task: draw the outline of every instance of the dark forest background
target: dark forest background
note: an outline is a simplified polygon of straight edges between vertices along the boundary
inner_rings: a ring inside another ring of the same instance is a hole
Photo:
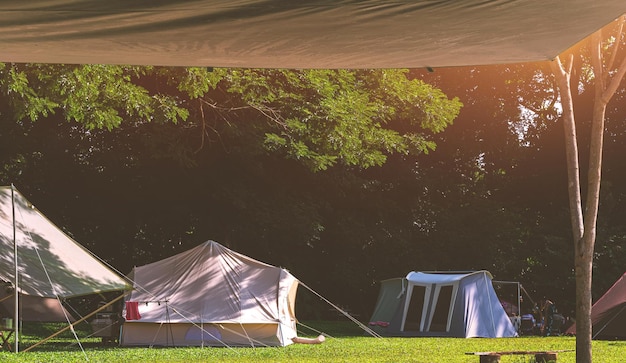
[[[12,184],[54,223],[120,272],[181,252],[209,239],[264,262],[285,268],[324,297],[366,319],[372,312],[381,279],[405,276],[410,271],[462,271],[486,269],[498,280],[519,281],[535,300],[550,296],[565,315],[574,309],[573,245],[568,209],[562,123],[558,116],[558,104],[545,105],[551,96],[550,80],[539,77],[538,70],[548,71],[542,64],[408,71],[407,77],[425,82],[464,103],[453,124],[430,136],[438,147],[427,153],[389,153],[383,165],[366,167],[338,163],[321,171],[263,148],[262,132],[234,118],[206,130],[206,123],[123,122],[114,128],[89,128],[66,119],[62,112],[46,114],[35,121],[17,120],[15,106],[6,94],[0,100],[0,184]],[[626,104],[624,87],[609,104],[595,262],[593,298],[599,297],[626,269],[626,167]],[[581,145],[585,145],[593,91],[581,87],[575,102]],[[329,312],[315,304],[316,297],[301,291],[298,302],[301,318],[325,318]],[[159,69],[159,76],[142,77],[140,83],[148,89],[164,87],[158,80],[166,73],[178,70]],[[405,126],[398,120],[391,126],[400,129]],[[581,146],[583,170],[587,159]]]

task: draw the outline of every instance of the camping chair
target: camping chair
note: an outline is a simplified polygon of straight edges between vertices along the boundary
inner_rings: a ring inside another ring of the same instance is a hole
[[[535,320],[533,316],[529,314],[526,314],[521,317],[520,329],[519,331],[520,335],[532,335],[535,333],[536,327]]]
[[[559,314],[555,314],[553,318],[553,322],[551,330],[551,335],[558,335],[562,334],[562,329],[564,325],[565,321],[565,319],[563,315]]]

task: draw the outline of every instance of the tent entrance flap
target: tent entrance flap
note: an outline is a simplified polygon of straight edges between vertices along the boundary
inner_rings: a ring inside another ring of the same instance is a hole
[[[407,299],[408,303],[405,307],[404,316],[401,329],[403,331],[436,332],[449,332],[451,327],[454,308],[454,303],[458,290],[458,284],[440,285],[434,285],[430,284],[426,285],[410,284],[407,290]]]
[[[423,317],[426,316],[426,312],[428,305],[425,301],[429,298],[430,294],[426,286],[408,286],[407,291],[406,300],[409,304],[405,304],[400,331],[424,331],[424,322]]]
[[[435,307],[433,312],[429,317],[428,331],[442,331],[449,332],[451,324],[454,306],[453,302],[456,295],[456,291],[458,290],[458,284],[450,285],[436,286],[433,299],[433,306]]]

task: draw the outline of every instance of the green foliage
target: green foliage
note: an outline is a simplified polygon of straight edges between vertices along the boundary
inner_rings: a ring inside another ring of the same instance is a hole
[[[19,65],[14,64],[2,71],[0,82],[3,91],[15,109],[15,115],[18,120],[27,119],[35,121],[42,117],[46,117],[60,109],[67,120],[77,122],[88,130],[101,129],[112,130],[118,127],[124,122],[147,122],[152,121],[176,123],[187,118],[189,114],[188,110],[182,108],[172,95],[160,93],[150,94],[146,88],[136,83],[137,80],[153,73],[153,67],[137,67],[98,65],[86,65],[76,66],[31,64]]]
[[[183,73],[179,80],[171,76],[177,71],[170,69],[163,69],[159,71],[164,77],[170,77],[170,83],[178,83],[177,86],[178,90],[187,94],[190,99],[195,99],[203,96],[211,90],[214,90],[218,84],[227,73],[227,69],[211,69],[195,67],[183,69]]]
[[[265,147],[272,151],[282,151],[289,157],[302,161],[314,171],[325,170],[339,162],[345,165],[366,168],[383,165],[390,153],[413,154],[425,153],[435,148],[435,144],[427,135],[439,132],[452,123],[461,108],[461,103],[456,99],[450,100],[441,92],[417,80],[409,80],[405,70],[348,71],[344,70],[309,70],[303,71],[271,70],[242,70],[231,72],[228,78],[228,92],[240,94],[245,102],[265,115],[274,131],[265,133]]]
[[[10,67],[7,72],[4,68],[2,73],[6,75],[0,84],[7,95],[11,98],[11,102],[15,108],[16,118],[21,119],[26,117],[34,121],[41,116],[45,117],[53,113],[58,104],[46,97],[39,97],[36,91],[30,85],[26,74],[14,67]]]
[[[34,121],[60,110],[67,121],[77,122],[88,130],[114,130],[124,123],[140,125],[152,121],[175,124],[187,120],[196,134],[178,137],[201,137],[200,148],[205,147],[205,141],[213,141],[211,133],[221,139],[230,135],[249,135],[248,143],[299,161],[315,171],[325,170],[337,164],[366,168],[383,165],[390,154],[419,154],[434,150],[436,144],[429,135],[440,132],[453,122],[461,107],[458,99],[449,100],[442,92],[420,81],[407,79],[407,70],[350,71],[346,70],[284,70],[169,68],[93,65],[72,66],[27,64],[4,66],[0,71],[0,86],[14,108],[18,120],[27,119]],[[169,144],[186,145],[188,140],[169,140]],[[172,155],[188,155],[187,151],[172,150]]]
[[[563,157],[562,126],[541,101],[549,97],[550,79],[541,77],[541,71],[530,65],[439,69],[433,73],[394,71],[313,71],[127,67],[16,65],[0,66],[0,176],[4,184],[13,183],[57,224],[121,271],[169,256],[210,238],[262,260],[288,268],[303,281],[363,315],[371,313],[377,293],[377,280],[405,275],[409,270],[453,270],[488,269],[499,279],[521,281],[534,299],[551,293],[562,312],[569,314],[573,305],[573,279]],[[604,187],[599,227],[594,276],[594,297],[599,296],[624,271],[624,200],[624,109],[616,106],[608,110],[607,137],[603,176],[611,188]],[[522,142],[512,126],[520,120],[520,104],[535,111]],[[96,99],[96,105],[84,104],[73,93]],[[317,318],[325,313],[308,307],[305,313]],[[590,100],[586,86],[577,103]],[[615,105],[622,104],[626,93],[620,92]],[[67,121],[69,113],[82,120]],[[578,134],[584,143],[587,132]]]

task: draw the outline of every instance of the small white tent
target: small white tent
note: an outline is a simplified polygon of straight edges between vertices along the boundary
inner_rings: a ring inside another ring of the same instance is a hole
[[[15,311],[15,320],[56,320],[65,314],[60,302],[64,299],[98,293],[128,290],[130,287],[123,278],[113,271],[89,251],[68,236],[52,223],[12,186],[0,186],[0,280],[5,286],[1,295],[4,309]],[[13,293],[16,288],[19,293],[16,299]],[[15,309],[17,299],[19,309]]]
[[[285,269],[263,263],[233,251],[213,241],[208,241],[189,250],[153,263],[134,268],[129,277],[134,283],[134,290],[127,298],[123,314],[126,318],[122,328],[121,345],[128,346],[283,346],[291,344],[296,335],[295,298],[299,281]]]
[[[369,322],[377,333],[386,336],[409,336],[476,337],[510,337],[518,335],[514,327],[499,301],[492,284],[492,276],[487,270],[468,273],[433,273],[411,272],[404,278],[399,278],[382,281],[379,295],[375,309]]]

